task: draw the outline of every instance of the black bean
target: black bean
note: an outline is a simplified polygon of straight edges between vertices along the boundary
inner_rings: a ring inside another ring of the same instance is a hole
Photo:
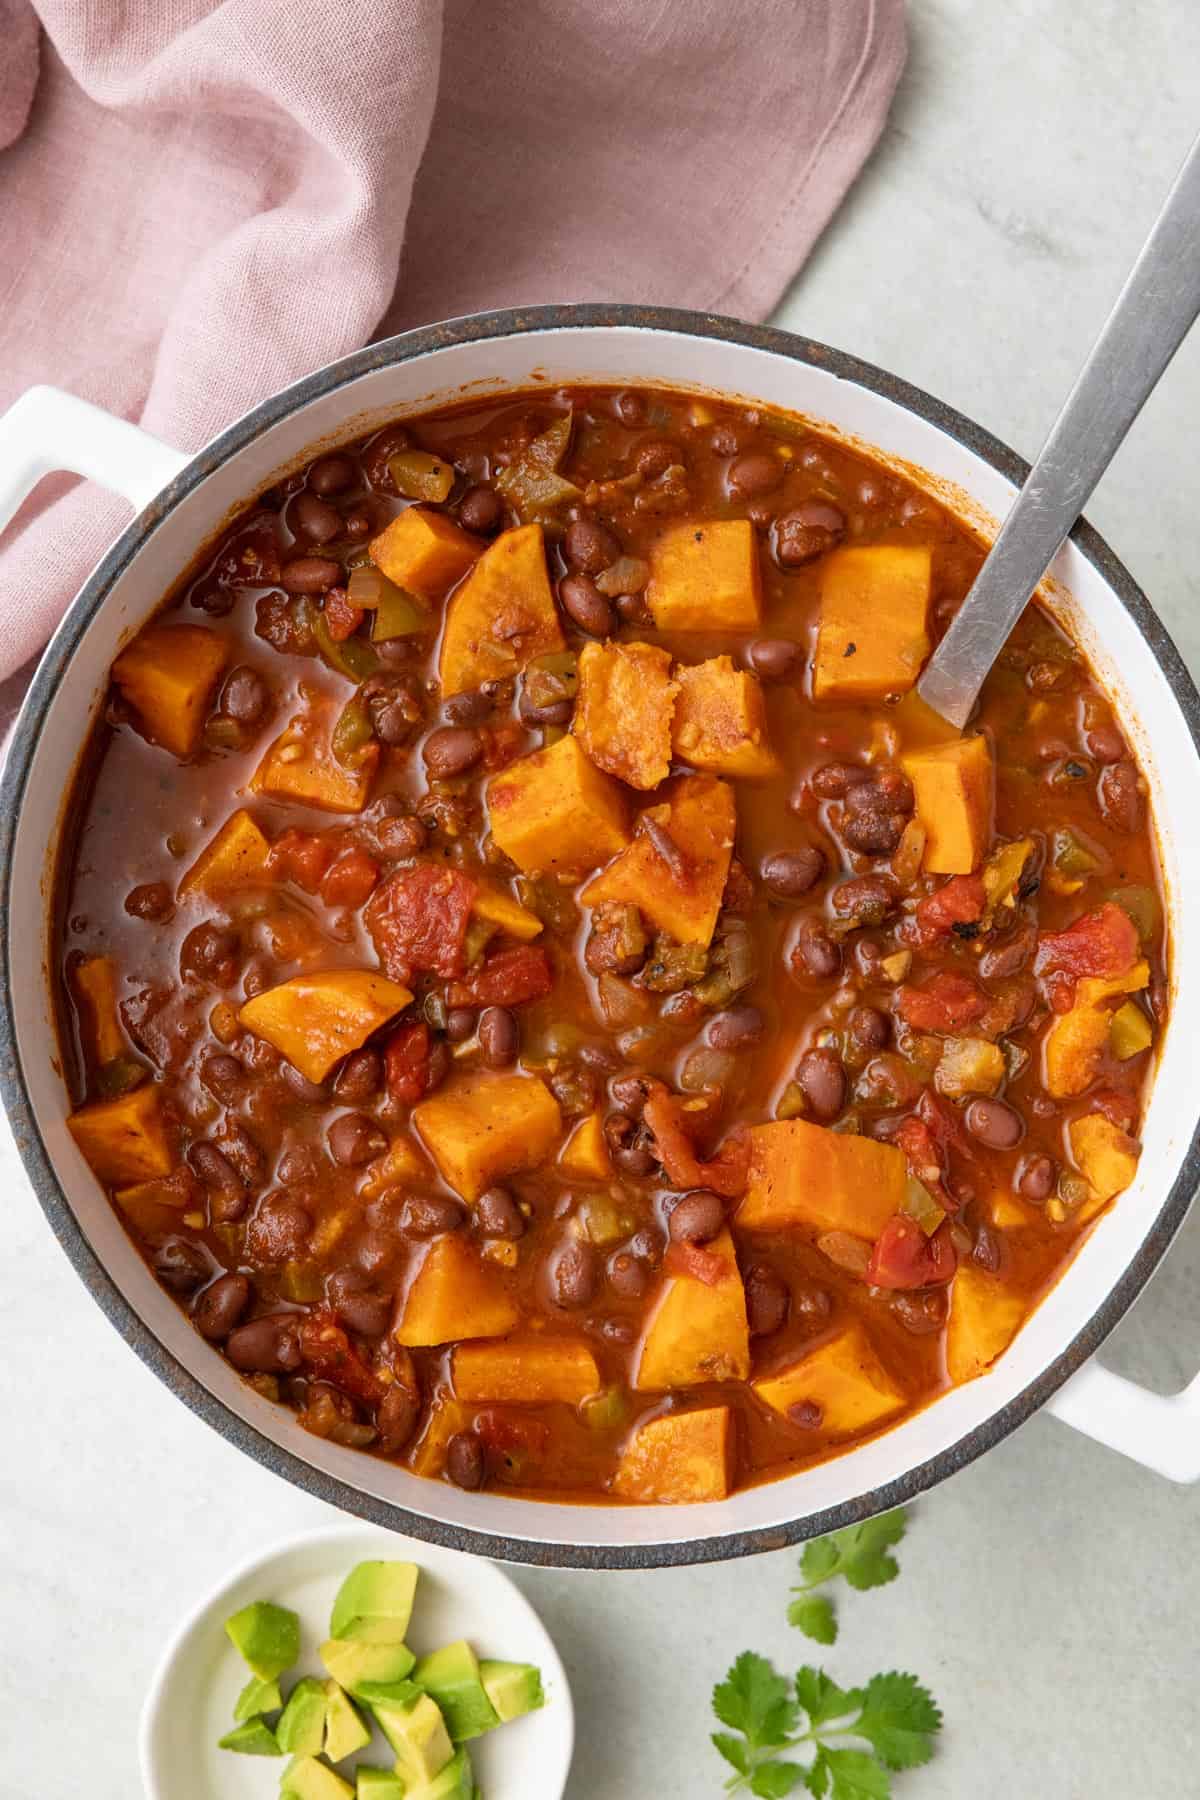
[[[969,1132],[989,1149],[1010,1149],[1019,1142],[1024,1133],[1024,1123],[1019,1113],[1001,1099],[975,1097],[965,1107],[964,1120]]]
[[[779,1330],[786,1323],[790,1309],[791,1297],[788,1284],[780,1274],[768,1264],[753,1264],[746,1272],[744,1283],[749,1329],[752,1337],[767,1336]]]
[[[276,1179],[282,1186],[294,1186],[313,1181],[320,1171],[324,1159],[316,1147],[307,1143],[292,1143],[280,1156],[276,1169]]]
[[[613,1112],[606,1117],[603,1129],[610,1156],[614,1164],[625,1173],[633,1175],[647,1175],[656,1168],[657,1162],[647,1134],[637,1121],[623,1113]]]
[[[610,1094],[618,1108],[632,1120],[640,1120],[650,1088],[650,1077],[637,1074],[624,1074],[614,1078],[610,1083]]]
[[[785,682],[791,680],[798,672],[802,656],[801,645],[794,640],[783,638],[765,638],[756,640],[747,647],[746,656],[752,672],[765,682]]]
[[[750,1048],[760,1042],[767,1028],[764,1017],[759,1007],[747,1004],[727,1009],[714,1015],[706,1027],[705,1038],[714,1049],[736,1051]]]
[[[933,1289],[923,1292],[901,1292],[893,1295],[889,1305],[905,1330],[913,1335],[925,1336],[940,1332],[944,1326],[948,1312],[945,1289]]]
[[[373,1098],[381,1090],[383,1079],[383,1061],[379,1052],[371,1049],[362,1049],[347,1056],[338,1070],[333,1082],[333,1094],[341,1103],[360,1104]]]
[[[206,1187],[222,1192],[241,1193],[243,1189],[241,1178],[225,1155],[213,1145],[206,1142],[198,1142],[191,1145],[187,1153],[187,1161],[192,1170]]]
[[[1046,1154],[1036,1154],[1026,1158],[1021,1165],[1017,1179],[1018,1190],[1027,1199],[1036,1203],[1043,1203],[1054,1190],[1057,1178],[1057,1170],[1054,1161]]]
[[[326,497],[346,491],[356,481],[354,464],[348,456],[335,453],[323,457],[313,464],[308,473],[308,486],[317,496]]]
[[[810,916],[801,922],[790,959],[797,972],[821,979],[833,979],[841,970],[841,952],[822,920]]]
[[[876,1051],[885,1047],[890,1037],[890,1025],[887,1015],[875,1007],[863,1005],[854,1008],[849,1015],[848,1030],[855,1043],[863,1050]]]
[[[672,1209],[668,1218],[668,1230],[672,1240],[683,1243],[704,1244],[715,1238],[724,1227],[725,1219],[724,1206],[719,1196],[709,1190],[697,1189],[683,1196]]]
[[[289,504],[286,515],[288,524],[297,538],[318,546],[331,542],[341,535],[343,527],[342,518],[337,509],[311,491],[300,491]]]
[[[303,556],[292,560],[284,565],[281,574],[281,584],[288,593],[309,595],[324,593],[340,581],[343,571],[340,563],[330,558]]]
[[[612,531],[598,521],[577,518],[568,525],[563,538],[563,553],[570,566],[588,576],[596,576],[615,562],[621,553],[620,543]]]
[[[833,889],[830,897],[834,911],[839,918],[852,920],[859,925],[879,925],[899,903],[899,887],[893,877],[880,873],[852,878],[839,884]]]
[[[221,1148],[226,1158],[232,1163],[243,1183],[251,1187],[261,1181],[264,1175],[266,1165],[263,1152],[242,1126],[235,1121],[227,1120],[221,1133]]]
[[[795,850],[774,852],[765,857],[760,867],[761,879],[773,895],[785,899],[799,898],[809,891],[825,871],[825,858],[822,852],[814,846],[804,845]]]
[[[643,395],[635,390],[625,390],[614,396],[612,403],[613,412],[621,424],[630,429],[635,429],[644,424],[646,417],[646,404]]]
[[[304,1254],[314,1219],[294,1190],[278,1190],[263,1196],[247,1228],[246,1243],[247,1261],[270,1264],[281,1264],[298,1259]]]
[[[832,549],[845,533],[846,521],[844,514],[831,504],[818,500],[809,500],[776,518],[772,534],[774,555],[778,563],[785,568],[797,567]]]
[[[181,946],[179,960],[181,976],[185,979],[194,979],[220,986],[229,986],[236,976],[238,941],[235,933],[207,922],[196,927],[185,937]]]
[[[476,1030],[477,1014],[475,1009],[468,1007],[456,1007],[448,1010],[446,1015],[445,1034],[449,1041],[455,1043],[463,1042],[471,1037]]]
[[[478,1039],[482,1060],[487,1068],[498,1069],[511,1065],[516,1059],[519,1047],[519,1028],[514,1014],[506,1008],[499,1006],[488,1006],[483,1011],[478,1022]]]
[[[212,1265],[202,1246],[181,1237],[169,1237],[161,1244],[155,1254],[153,1264],[158,1279],[172,1291],[180,1293],[190,1292],[207,1280],[212,1270]]]
[[[1141,828],[1143,806],[1138,772],[1134,762],[1126,760],[1110,764],[1101,771],[1097,788],[1099,806],[1105,820],[1113,829],[1132,836]]]
[[[344,516],[342,526],[345,537],[353,543],[358,543],[370,536],[373,528],[373,522],[371,514],[361,502],[352,507]]]
[[[594,1297],[599,1280],[598,1258],[594,1247],[580,1240],[571,1239],[562,1244],[549,1260],[547,1266],[550,1294],[554,1303],[561,1308],[572,1309],[587,1305]]]
[[[780,484],[783,477],[783,468],[779,458],[764,451],[747,451],[738,456],[730,463],[725,476],[726,491],[731,499],[744,501],[769,493]]]
[[[823,799],[844,799],[853,785],[871,782],[871,771],[859,765],[836,762],[823,765],[813,772],[810,783],[813,793]]]
[[[446,697],[442,704],[442,712],[448,722],[455,725],[479,725],[490,717],[493,710],[493,699],[484,689],[478,688]]]
[[[226,1341],[225,1352],[230,1362],[243,1372],[264,1373],[288,1373],[299,1367],[301,1360],[299,1333],[299,1316],[293,1313],[276,1313],[266,1315],[236,1328]]]
[[[584,634],[601,639],[611,634],[614,628],[614,618],[612,605],[596,586],[592,578],[579,572],[564,577],[557,586],[560,603],[570,619]]]
[[[378,1406],[376,1413],[376,1425],[379,1432],[379,1448],[385,1455],[395,1455],[401,1452],[411,1440],[420,1415],[420,1397],[402,1383],[396,1382],[389,1386]]]
[[[249,1305],[252,1297],[252,1284],[247,1276],[237,1273],[228,1273],[220,1276],[201,1292],[194,1305],[192,1316],[193,1322],[201,1335],[212,1341],[221,1341],[238,1325]]]
[[[475,1430],[464,1430],[453,1435],[447,1444],[446,1457],[446,1472],[453,1483],[464,1490],[473,1491],[479,1489],[483,1483],[485,1470],[482,1440]]]
[[[654,439],[641,444],[635,452],[634,463],[637,470],[645,479],[652,480],[662,475],[668,468],[685,462],[684,453],[680,445],[670,441]]]
[[[465,491],[460,502],[459,511],[460,522],[465,529],[482,536],[491,536],[498,530],[503,521],[504,507],[499,495],[488,484],[474,484]]]
[[[173,898],[171,888],[164,882],[155,882],[137,886],[130,891],[124,902],[124,909],[130,916],[150,922],[164,922],[173,911]]]
[[[454,778],[463,775],[475,766],[483,752],[483,739],[478,731],[470,727],[445,726],[434,729],[422,746],[423,759],[430,778],[441,780]]]
[[[285,1061],[280,1064],[279,1073],[284,1083],[296,1098],[312,1103],[322,1102],[327,1099],[327,1090],[323,1085],[312,1081],[290,1063]]]
[[[479,1229],[484,1236],[491,1238],[516,1239],[524,1233],[526,1222],[519,1206],[507,1189],[498,1186],[486,1190],[475,1204],[475,1216]]]
[[[607,1273],[609,1283],[617,1295],[626,1299],[639,1299],[645,1294],[649,1280],[648,1272],[642,1262],[628,1251],[619,1251],[610,1258]]]
[[[409,1196],[404,1203],[399,1220],[400,1230],[409,1236],[421,1238],[434,1237],[457,1229],[463,1225],[467,1212],[460,1202],[447,1196],[428,1194]]]
[[[348,1112],[334,1119],[328,1128],[327,1139],[331,1155],[337,1163],[347,1167],[363,1166],[387,1150],[387,1137],[372,1119],[360,1112]]]
[[[1003,1262],[1003,1245],[1000,1236],[987,1224],[981,1223],[976,1226],[974,1241],[971,1254],[973,1261],[988,1272],[994,1274],[998,1272]]]
[[[833,1314],[833,1298],[828,1290],[814,1283],[804,1283],[796,1289],[792,1296],[792,1304],[797,1318],[810,1326],[821,1324]]]
[[[1110,725],[1097,725],[1086,732],[1084,741],[1089,755],[1102,764],[1116,763],[1127,757],[1127,747],[1119,730]]]
[[[267,683],[259,672],[245,664],[233,669],[222,689],[220,704],[221,712],[241,724],[251,725],[259,721],[267,710],[270,703],[270,693]]]
[[[845,1071],[836,1052],[829,1047],[817,1047],[806,1052],[801,1058],[796,1068],[795,1079],[804,1095],[813,1116],[822,1121],[832,1120],[841,1113],[846,1100],[847,1082]]]
[[[389,1327],[395,1298],[390,1294],[373,1287],[367,1277],[358,1271],[339,1268],[330,1275],[327,1285],[327,1294],[333,1310],[346,1328],[368,1338],[380,1338]]]

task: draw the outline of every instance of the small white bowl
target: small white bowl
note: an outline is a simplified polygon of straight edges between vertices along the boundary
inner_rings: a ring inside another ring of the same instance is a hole
[[[467,1746],[485,1800],[561,1800],[575,1742],[573,1707],[566,1675],[553,1643],[532,1607],[503,1571],[493,1563],[366,1526],[346,1526],[298,1536],[243,1565],[191,1613],[168,1646],[154,1676],[142,1712],[139,1749],[146,1800],[276,1800],[283,1760],[234,1754],[217,1748],[217,1740],[232,1727],[234,1702],[250,1674],[223,1630],[224,1619],[255,1599],[270,1599],[299,1613],[303,1654],[284,1685],[306,1674],[324,1675],[315,1652],[328,1635],[331,1604],[344,1575],[358,1562],[369,1559],[414,1560],[421,1570],[408,1642],[417,1655],[464,1636],[481,1655],[538,1664],[543,1674],[546,1707],[497,1729]],[[378,1731],[361,1758],[390,1768],[393,1757]]]

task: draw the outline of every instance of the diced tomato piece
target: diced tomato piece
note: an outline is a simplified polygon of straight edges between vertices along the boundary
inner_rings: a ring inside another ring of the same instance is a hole
[[[902,1017],[915,1031],[954,1032],[978,1020],[987,1009],[987,997],[970,977],[943,969],[919,987],[905,985],[899,990],[898,1005]]]
[[[477,887],[476,882],[460,871],[426,862],[395,871],[373,894],[363,915],[385,972],[393,980],[405,983],[419,969],[445,977],[460,975],[465,965],[465,940]]]
[[[1139,946],[1137,930],[1130,916],[1116,903],[1110,901],[1080,918],[1061,932],[1041,934],[1035,960],[1035,972],[1046,980],[1051,1005],[1058,1012],[1069,1010],[1074,998],[1074,981],[1080,977],[1114,977],[1128,973],[1137,961]]]
[[[483,768],[490,774],[502,769],[523,753],[527,743],[528,735],[524,727],[515,721],[506,721],[488,729],[484,734]]]
[[[952,876],[941,888],[920,901],[916,908],[916,917],[923,938],[927,940],[950,933],[956,924],[971,924],[980,921],[986,908],[986,891],[981,877],[975,874]]]
[[[662,1265],[668,1275],[681,1276],[697,1280],[709,1286],[717,1286],[728,1272],[727,1265],[719,1256],[699,1245],[683,1242],[673,1242],[668,1248]]]
[[[913,1114],[902,1121],[893,1140],[905,1155],[911,1174],[946,1212],[957,1212],[959,1204],[945,1185],[945,1151],[936,1134],[925,1120]]]
[[[927,1087],[922,1093],[917,1103],[916,1112],[936,1143],[943,1148],[952,1148],[970,1151],[971,1144],[960,1123],[956,1111]]]
[[[363,610],[351,604],[346,588],[338,586],[329,590],[326,596],[323,609],[324,618],[330,637],[336,642],[346,641],[357,629],[365,616]]]
[[[553,971],[546,951],[539,946],[517,945],[496,952],[465,977],[451,986],[447,998],[450,1006],[514,1006],[544,997],[553,988]]]
[[[308,1367],[352,1398],[368,1405],[376,1404],[383,1396],[384,1386],[360,1357],[328,1308],[320,1308],[305,1316],[300,1327],[301,1354]]]
[[[475,1427],[487,1448],[499,1452],[524,1450],[544,1453],[549,1443],[549,1429],[545,1421],[492,1408],[479,1413],[475,1421]]]
[[[1090,1110],[1102,1113],[1119,1129],[1132,1135],[1137,1121],[1138,1107],[1131,1096],[1115,1088],[1101,1088],[1092,1095],[1089,1102]]]
[[[413,1022],[400,1026],[387,1040],[384,1053],[385,1069],[385,1083],[389,1096],[402,1103],[414,1105],[428,1092],[431,1082],[431,1061],[432,1041],[429,1026],[423,1022]]]
[[[916,1221],[898,1213],[889,1220],[875,1243],[865,1277],[868,1285],[890,1289],[911,1289],[949,1282],[956,1271],[957,1257],[947,1226],[943,1224],[928,1239]]]
[[[272,844],[268,865],[272,872],[292,881],[309,893],[317,893],[323,878],[336,853],[334,844],[326,838],[290,827]]]
[[[680,1100],[659,1081],[651,1084],[643,1113],[644,1122],[654,1139],[657,1155],[674,1189],[706,1188],[725,1197],[737,1197],[745,1191],[749,1171],[749,1137],[743,1130],[736,1128],[730,1133],[715,1156],[705,1163],[699,1159],[693,1142],[682,1121]]]
[[[353,846],[343,852],[326,872],[320,884],[321,897],[327,905],[356,909],[364,904],[374,888],[380,873],[379,866],[361,847]]]

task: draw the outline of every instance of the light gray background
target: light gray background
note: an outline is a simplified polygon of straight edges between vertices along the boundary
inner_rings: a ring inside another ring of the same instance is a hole
[[[1027,455],[1038,445],[1200,121],[1200,10],[1192,0],[1007,0],[914,0],[911,57],[889,126],[875,159],[779,313],[779,321],[896,370],[974,416]],[[942,1700],[947,1725],[935,1763],[897,1781],[898,1800],[1105,1800],[1200,1792],[1195,1696],[1200,1595],[1200,1492],[1173,1488],[1041,1417],[917,1507],[899,1582],[878,1594],[841,1596],[843,1636],[826,1663],[846,1683],[892,1665],[918,1672]],[[119,1341],[54,1246],[5,1136],[0,1142],[5,1224],[0,1296],[0,1645],[0,1796],[135,1796],[135,1725],[152,1666],[177,1617],[238,1559],[332,1515],[237,1454],[177,1404]],[[709,1689],[737,1650],[753,1646],[794,1667],[806,1648],[782,1617],[795,1558],[784,1552],[735,1565],[638,1576],[517,1573],[557,1639],[575,1686],[580,1732],[570,1800],[716,1800],[723,1772],[707,1742]],[[1194,668],[1200,668],[1197,568],[1200,564],[1200,337],[1193,337],[1162,384],[1089,511],[1149,592]],[[1193,1217],[1156,1282],[1105,1353],[1115,1367],[1168,1391],[1200,1368],[1200,1217]]]

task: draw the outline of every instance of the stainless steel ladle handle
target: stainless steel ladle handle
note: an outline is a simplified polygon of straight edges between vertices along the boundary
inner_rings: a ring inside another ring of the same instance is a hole
[[[1136,262],[980,572],[919,681],[920,698],[957,727],[964,726],[982,684],[1015,623],[1141,409],[1200,312],[1200,136],[1191,149]]]

